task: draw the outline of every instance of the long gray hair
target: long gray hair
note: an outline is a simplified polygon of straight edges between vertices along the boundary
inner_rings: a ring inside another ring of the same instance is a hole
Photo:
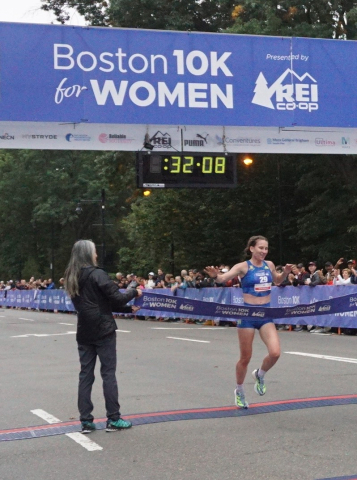
[[[73,246],[70,259],[64,275],[64,287],[70,297],[74,297],[75,295],[79,295],[79,287],[78,283],[82,267],[97,266],[97,263],[95,259],[96,248],[94,243],[89,240],[79,240]]]

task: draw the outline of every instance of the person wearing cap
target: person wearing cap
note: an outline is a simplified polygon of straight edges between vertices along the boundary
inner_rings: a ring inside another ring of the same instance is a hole
[[[148,280],[145,283],[145,288],[150,289],[156,288],[155,287],[156,283],[155,282],[154,276],[155,276],[154,272],[149,272],[148,276]]]
[[[269,307],[270,305],[272,283],[280,285],[291,271],[292,264],[286,264],[281,273],[277,272],[274,263],[265,259],[268,253],[268,240],[263,236],[258,235],[250,238],[245,249],[246,255],[251,254],[250,260],[238,263],[225,273],[220,273],[219,269],[213,266],[206,267],[205,271],[211,278],[215,278],[219,283],[223,283],[237,276],[240,276],[243,293],[244,305],[258,307]],[[258,395],[266,394],[265,375],[275,364],[280,356],[280,347],[279,336],[272,318],[264,318],[250,317],[237,320],[238,336],[240,351],[240,357],[236,365],[236,380],[237,384],[234,394],[235,403],[238,408],[248,408],[243,384],[246,376],[248,367],[253,351],[253,342],[256,328],[259,332],[260,336],[267,348],[268,352],[259,368],[252,372],[255,384],[254,389]]]
[[[314,286],[325,284],[326,282],[323,276],[320,271],[317,270],[317,265],[315,261],[311,261],[308,265],[308,269],[310,273],[308,278],[305,281],[305,285]]]

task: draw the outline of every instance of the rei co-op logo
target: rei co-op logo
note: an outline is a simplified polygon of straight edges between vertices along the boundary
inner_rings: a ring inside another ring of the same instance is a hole
[[[158,149],[163,148],[171,148],[171,138],[170,134],[166,132],[164,133],[160,131],[157,131],[150,139],[149,141],[154,147]]]
[[[269,86],[264,74],[261,71],[256,81],[256,86],[254,90],[254,96],[252,100],[253,104],[259,105],[267,108],[281,110],[293,110],[297,109],[311,111],[318,110],[318,86],[316,80],[307,72],[300,76],[293,71],[289,67],[278,79]]]

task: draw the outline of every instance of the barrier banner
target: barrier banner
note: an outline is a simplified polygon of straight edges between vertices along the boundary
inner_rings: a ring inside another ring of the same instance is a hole
[[[144,290],[142,298],[133,300],[128,304],[142,306],[137,315],[146,316],[224,320],[230,321],[250,316],[254,318],[273,318],[275,323],[328,326],[334,327],[357,328],[357,285],[348,286],[329,286],[273,287],[271,297],[271,308],[243,306],[243,297],[241,288],[211,288],[178,290],[174,293],[167,289]],[[71,300],[64,290],[10,290],[0,292],[0,306],[66,312],[74,312],[75,310]]]
[[[264,126],[357,127],[355,100],[357,96],[357,78],[356,42],[342,40],[183,32],[114,28],[82,27],[55,25],[42,25],[0,22],[1,57],[0,62],[1,81],[0,88],[0,121],[114,124],[150,124],[158,118],[163,125],[201,125],[204,117],[204,125],[241,126]],[[71,141],[87,141],[82,132],[69,137]],[[55,131],[47,135],[46,140],[55,143]],[[29,131],[25,134],[31,139],[37,140],[36,132]],[[3,137],[6,144],[11,132],[4,132]],[[327,145],[330,140],[321,136],[322,144]]]

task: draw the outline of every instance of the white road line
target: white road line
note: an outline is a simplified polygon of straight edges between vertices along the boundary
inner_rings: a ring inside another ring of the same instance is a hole
[[[4,316],[0,315],[0,318],[6,318],[6,316]]]
[[[324,355],[314,354],[299,352],[285,352],[283,353],[289,354],[303,356],[321,359],[327,360],[331,360],[340,362],[353,363],[357,363],[357,358],[353,358],[339,357]]]
[[[34,321],[34,319],[25,318],[21,317],[18,318],[21,320],[30,321]]]
[[[312,332],[312,336],[313,335],[328,336],[335,335],[334,333],[324,333]]]
[[[60,325],[73,326],[75,325],[71,323],[63,323],[59,322]]]
[[[191,327],[151,327],[151,329],[160,330],[177,330],[175,331],[182,330],[195,330]],[[199,331],[204,330],[227,330],[223,327],[205,327],[201,328],[198,328]]]
[[[76,433],[72,433],[64,434],[76,442],[89,451],[102,450],[104,449],[101,446],[91,440],[83,434],[78,432],[74,432]],[[45,411],[41,409],[35,409],[30,412],[38,416],[50,424],[60,423],[62,421],[55,417]]]
[[[29,334],[13,336],[9,337],[11,338],[27,338],[31,336],[37,337],[41,337],[58,336],[69,335],[76,334],[76,332],[74,331],[70,331],[65,333],[47,334]]]
[[[211,343],[210,341],[198,340],[191,339],[187,338],[171,337],[167,337],[165,338],[172,339],[186,341],[196,342],[201,343]]]
[[[131,331],[124,330],[120,330],[118,329],[115,331],[122,333],[131,333]]]

